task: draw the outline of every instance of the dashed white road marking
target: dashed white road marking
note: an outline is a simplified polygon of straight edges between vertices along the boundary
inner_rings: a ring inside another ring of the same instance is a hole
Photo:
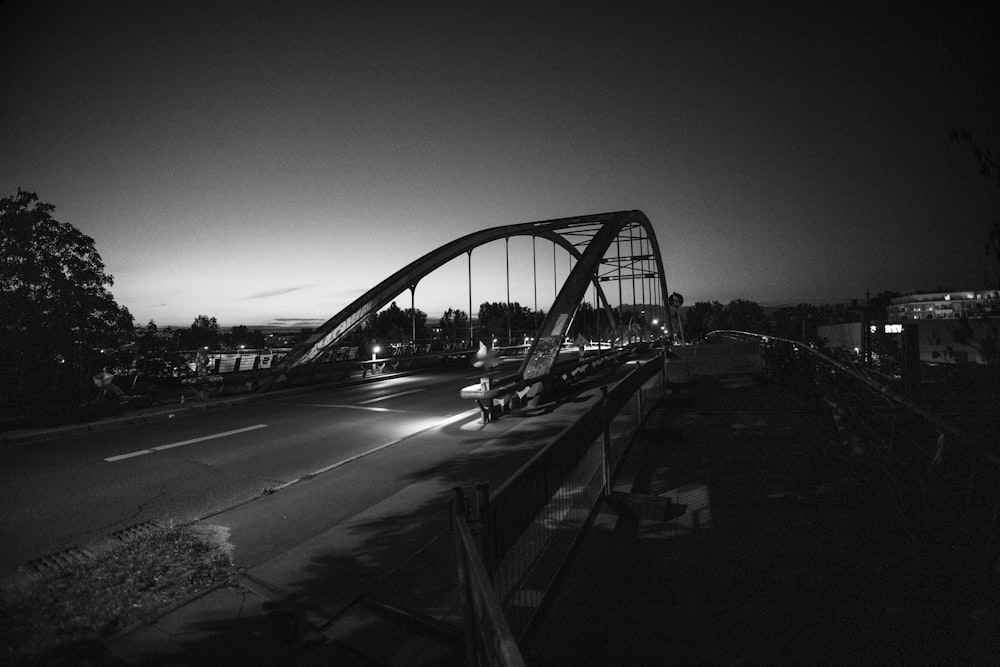
[[[358,405],[365,405],[390,399],[419,392],[425,391],[424,387],[410,390],[375,398],[363,401],[359,401]]]
[[[208,440],[220,438],[267,427],[266,423],[251,426],[178,442],[168,444],[115,456],[110,457],[103,459],[107,462],[112,462],[135,457],[191,444]]]

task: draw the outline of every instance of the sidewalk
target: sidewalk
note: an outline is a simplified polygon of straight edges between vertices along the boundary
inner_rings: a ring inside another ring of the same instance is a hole
[[[864,484],[864,467],[832,446],[826,421],[800,397],[772,384],[727,389],[704,378],[697,384],[690,405],[672,405],[653,414],[618,483],[620,490],[668,496],[686,512],[674,521],[629,520],[604,507],[565,573],[553,603],[522,650],[530,665],[687,665],[1000,664],[1000,655],[990,619],[976,619],[960,592],[948,587],[948,572],[927,572],[915,560],[888,493]]]

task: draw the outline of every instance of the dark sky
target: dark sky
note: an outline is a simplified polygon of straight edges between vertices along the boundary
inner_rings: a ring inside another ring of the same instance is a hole
[[[749,298],[766,304],[842,301],[887,289],[977,288],[983,285],[985,229],[999,212],[997,185],[980,177],[970,149],[948,141],[952,126],[962,126],[997,147],[1000,71],[998,3],[690,2],[677,3],[89,2],[8,2],[3,5],[0,191],[5,197],[21,187],[56,205],[56,216],[92,236],[116,282],[113,292],[140,322],[188,325],[198,313],[216,316],[223,325],[325,319],[370,286],[420,255],[464,233],[497,225],[637,207],[653,221],[666,263],[669,288],[695,300]],[[468,306],[464,260],[418,287],[417,306],[435,318],[447,306]],[[502,300],[502,253],[477,250],[475,300]],[[530,245],[512,247],[521,258],[511,298],[531,306]]]

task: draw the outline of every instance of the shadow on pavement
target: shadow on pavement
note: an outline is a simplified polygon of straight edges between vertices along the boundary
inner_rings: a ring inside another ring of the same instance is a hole
[[[969,617],[949,573],[932,571],[913,554],[911,537],[887,489],[874,487],[865,465],[837,450],[825,419],[799,396],[773,384],[729,390],[703,381],[696,391],[691,409],[671,410],[649,425],[633,453],[633,491],[664,493],[689,506],[686,515],[672,521],[626,521],[607,509],[599,516],[564,576],[555,600],[524,648],[529,664],[667,664],[690,665],[769,664],[937,664],[974,662]]]
[[[919,560],[904,514],[865,463],[838,449],[826,419],[802,396],[772,384],[729,389],[704,379],[684,402],[663,404],[654,412],[629,457],[618,484],[630,492],[667,495],[685,512],[669,521],[629,520],[604,506],[560,578],[555,597],[522,647],[529,665],[677,664],[682,665],[783,664],[990,664],[974,646],[976,632],[954,574]],[[192,603],[203,607],[140,629],[115,656],[132,664],[295,664],[382,665],[461,664],[462,654],[454,552],[448,527],[448,489],[482,480],[498,486],[532,455],[540,441],[562,429],[558,410],[539,422],[526,419],[483,445],[481,434],[459,437],[435,454],[436,463],[416,447],[405,450],[416,464],[392,482],[400,489],[381,502],[280,557],[249,570],[248,590],[218,590]],[[291,571],[279,588],[270,585]]]

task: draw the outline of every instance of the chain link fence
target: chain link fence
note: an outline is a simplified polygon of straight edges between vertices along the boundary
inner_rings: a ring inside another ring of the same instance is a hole
[[[474,641],[475,664],[519,664],[520,657],[508,658],[510,643],[522,639],[550,592],[551,587],[602,498],[610,491],[611,481],[641,423],[664,393],[664,358],[662,354],[641,364],[611,390],[603,389],[601,396],[585,413],[516,472],[509,480],[492,492],[485,484],[477,485],[475,503],[466,502],[459,489],[452,506],[468,507],[468,511],[453,515],[456,522],[471,526],[478,542],[473,552],[460,540],[456,541],[461,579],[468,582],[471,574],[462,574],[463,564],[479,561],[488,581],[479,583],[490,590],[465,590],[466,608],[473,610],[467,620],[469,641]],[[495,600],[493,616],[502,611],[503,628],[491,623],[482,601]]]

